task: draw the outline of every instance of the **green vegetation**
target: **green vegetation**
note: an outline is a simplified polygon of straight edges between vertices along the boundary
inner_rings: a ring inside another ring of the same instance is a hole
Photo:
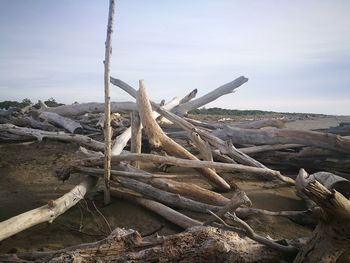
[[[40,104],[39,101],[35,104],[34,105],[33,104],[31,100],[27,98],[26,98],[21,101],[22,102],[14,101],[4,101],[0,102],[0,109],[7,109],[11,107],[22,108],[27,107],[25,106],[33,105],[33,106],[33,107],[38,109],[40,108]],[[64,105],[64,104],[56,102],[56,100],[52,97],[47,100],[43,102],[49,107],[55,107],[59,106]]]
[[[251,110],[236,110],[224,109],[216,107],[212,108],[208,108],[202,107],[204,108],[196,109],[195,109],[189,112],[189,114],[198,115],[198,114],[207,115],[228,115],[243,116],[260,115],[276,113],[271,111]]]

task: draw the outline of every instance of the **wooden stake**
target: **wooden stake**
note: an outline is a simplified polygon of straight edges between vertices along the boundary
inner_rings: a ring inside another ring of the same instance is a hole
[[[138,112],[134,111],[131,114],[130,112],[131,120],[131,152],[134,153],[141,153],[142,139],[142,131],[140,118]],[[131,163],[134,167],[139,168],[140,168],[140,162],[138,161],[134,161]]]
[[[105,45],[105,50],[104,73],[104,80],[105,102],[105,125],[104,129],[105,149],[105,158],[104,167],[105,171],[104,176],[105,182],[104,203],[106,204],[110,203],[110,180],[111,158],[111,131],[110,120],[111,122],[110,115],[111,110],[110,99],[110,68],[112,49],[112,37],[114,21],[115,5],[115,0],[110,0],[109,5],[109,10],[107,30],[107,35]]]

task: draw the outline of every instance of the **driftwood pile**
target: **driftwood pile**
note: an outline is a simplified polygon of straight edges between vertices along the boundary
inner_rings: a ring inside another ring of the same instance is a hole
[[[297,262],[335,262],[350,245],[350,221],[349,180],[336,175],[348,176],[349,169],[350,139],[338,135],[313,131],[287,130],[280,121],[272,120],[240,123],[235,126],[202,122],[185,117],[188,111],[205,105],[224,95],[233,92],[249,79],[240,77],[195,100],[197,89],[182,98],[175,98],[168,102],[157,104],[149,99],[142,80],[138,91],[120,80],[111,78],[111,82],[135,98],[136,102],[111,102],[114,141],[112,151],[111,192],[113,196],[131,201],[154,212],[187,231],[171,236],[142,238],[137,231],[117,229],[107,238],[95,243],[83,244],[52,252],[36,252],[13,255],[1,255],[0,260],[11,262],[29,261],[48,262],[147,262],[151,261],[172,262],[273,262],[281,260]],[[19,215],[0,223],[0,241],[41,222],[50,222],[83,199],[86,193],[99,186],[98,179],[103,177],[104,147],[101,127],[104,126],[104,103],[84,103],[49,108],[44,105],[38,111],[32,108],[0,110],[0,141],[6,141],[51,139],[77,143],[85,158],[80,158],[55,172],[60,180],[67,180],[73,172],[82,174],[82,182],[59,199],[50,202],[46,205]],[[250,198],[233,182],[236,176],[272,181],[292,187],[310,208],[306,211],[287,211],[275,212],[252,208]],[[301,224],[311,223],[317,225],[309,240],[276,240],[257,234],[243,219],[258,214],[287,217]],[[209,190],[195,184],[176,180],[172,177],[151,173],[142,169],[144,163],[157,163],[163,171],[172,166],[194,168],[213,188]],[[310,174],[301,168],[298,176],[287,176],[275,168],[291,166],[330,171]],[[176,209],[192,211],[207,214],[207,218],[203,223],[181,213]],[[232,199],[224,197],[221,192],[232,192]],[[124,150],[130,140],[130,151]],[[221,172],[228,172],[224,178]]]

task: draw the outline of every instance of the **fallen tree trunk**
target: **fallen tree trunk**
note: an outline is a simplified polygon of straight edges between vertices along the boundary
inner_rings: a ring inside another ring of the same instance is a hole
[[[33,226],[44,222],[48,222],[52,223],[57,217],[63,213],[83,199],[86,193],[93,188],[97,181],[97,179],[93,177],[86,177],[80,184],[75,187],[69,192],[63,196],[55,200],[50,200],[47,205],[34,209],[11,218],[0,223],[0,241],[20,232]]]
[[[213,132],[213,134],[224,140],[230,140],[234,143],[243,144],[264,145],[269,144],[301,144],[307,146],[314,146],[319,148],[323,148],[339,152],[346,153],[350,153],[350,140],[334,134],[327,134],[318,132],[301,130],[277,129],[266,129],[262,130],[248,129],[244,129],[226,126],[224,128]]]
[[[138,113],[134,111],[130,114],[131,124],[131,138],[130,151],[133,153],[141,153],[142,143],[142,131],[140,118]],[[136,167],[136,168],[140,168],[140,165],[138,161],[134,161],[136,162],[132,162],[132,165]]]
[[[74,104],[68,105],[63,105],[61,106],[44,109],[44,111],[56,113],[62,116],[68,117],[71,116],[77,116],[82,115],[88,113],[103,113],[104,111],[104,103],[89,102],[89,103]],[[129,112],[137,110],[137,105],[133,102],[111,102],[111,112]]]
[[[226,94],[228,94],[233,93],[235,89],[239,87],[243,84],[248,81],[248,79],[242,76],[233,81],[221,86],[218,88],[201,97],[182,104],[176,107],[173,111],[176,115],[182,116],[186,115],[188,111],[201,107],[209,103]]]
[[[65,129],[71,133],[76,134],[81,134],[83,131],[83,129],[81,125],[75,121],[59,115],[59,114],[51,112],[42,112],[39,116],[39,118],[46,120],[59,126]]]
[[[104,147],[103,143],[92,139],[84,135],[70,134],[62,132],[52,132],[35,129],[20,127],[10,124],[0,124],[0,131],[23,136],[27,137],[29,136],[38,139],[40,142],[44,138],[54,139],[57,140],[70,142],[74,142],[80,145],[99,151],[103,151]]]
[[[152,146],[156,148],[163,148],[167,152],[179,156],[193,160],[198,160],[198,158],[193,155],[184,148],[175,142],[166,135],[158,125],[154,119],[152,115],[152,108],[149,99],[142,81],[140,81],[140,87],[137,98],[137,103],[139,110],[140,117],[145,131]],[[213,171],[207,168],[201,168],[201,167],[197,170],[204,176],[214,185],[223,190],[226,190],[230,189],[230,185],[226,181]]]

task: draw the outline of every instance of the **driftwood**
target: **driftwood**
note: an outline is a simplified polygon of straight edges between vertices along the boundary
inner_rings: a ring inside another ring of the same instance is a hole
[[[56,107],[53,107],[45,109],[45,111],[52,112],[59,114],[59,115],[68,117],[73,116],[77,116],[82,115],[88,113],[103,113],[104,111],[104,103],[89,102],[89,103],[74,104],[68,105],[64,105]],[[132,102],[111,102],[111,112],[128,112],[137,110],[137,108],[136,103]]]
[[[177,125],[189,132],[195,132],[200,135],[202,139],[205,139],[209,143],[220,150],[220,152],[228,156],[238,162],[244,164],[256,167],[265,167],[264,165],[235,148],[231,143],[227,143],[211,133],[197,128],[193,125],[182,118],[168,111],[163,108],[153,104],[153,108],[158,112],[173,122]]]
[[[221,86],[218,88],[199,98],[180,105],[173,110],[177,115],[182,116],[186,115],[188,111],[201,107],[215,100],[223,95],[233,93],[235,89],[239,87],[243,84],[248,81],[248,79],[242,76],[233,81]]]
[[[295,263],[304,262],[336,262],[339,257],[350,245],[350,228],[349,224],[350,216],[350,201],[337,191],[333,190],[329,190],[317,181],[310,182],[305,188],[304,192],[307,196],[321,207],[323,212],[318,226],[317,226],[307,244],[303,246],[294,261]]]
[[[45,222],[52,222],[60,215],[79,202],[85,195],[97,182],[96,178],[92,177],[86,177],[80,184],[75,187],[69,192],[63,196],[55,200],[50,200],[47,205],[37,208],[16,216],[2,222],[0,222],[0,241],[31,227],[38,224]]]
[[[119,155],[123,150],[127,144],[130,139],[132,135],[132,129],[133,128],[129,127],[121,134],[115,138],[112,149],[111,150],[111,154],[112,156]]]
[[[215,135],[224,140],[230,140],[233,142],[231,143],[260,145],[269,144],[302,144],[308,146],[313,146],[344,153],[350,153],[350,140],[337,135],[310,131],[299,130],[279,129],[266,129],[262,130],[250,129],[244,129],[226,126],[224,128],[213,132]]]
[[[105,101],[104,110],[105,119],[104,126],[104,136],[105,148],[104,152],[105,158],[104,167],[105,171],[104,176],[105,185],[104,198],[104,203],[109,205],[110,201],[110,185],[111,155],[111,139],[112,135],[111,124],[111,109],[110,86],[110,67],[112,55],[112,35],[114,28],[115,0],[109,0],[109,9],[107,29],[107,34],[105,44],[105,49],[104,72],[104,103]]]
[[[76,134],[81,134],[83,131],[83,129],[81,125],[77,122],[68,118],[59,115],[59,114],[51,112],[47,112],[43,111],[39,116],[39,118],[40,118],[55,124],[65,129],[71,133]]]
[[[171,222],[179,226],[184,229],[190,228],[190,227],[202,225],[202,223],[183,214],[159,202],[154,201],[149,199],[143,198],[134,194],[120,190],[115,188],[111,188],[111,194],[115,197],[125,199],[133,202],[159,215]]]
[[[204,203],[220,206],[227,204],[230,200],[222,195],[218,193],[208,190],[194,184],[190,183],[178,182],[173,180],[165,179],[160,179],[156,178],[148,181],[152,186],[156,187],[165,191],[171,192],[191,199]]]
[[[246,194],[242,191],[239,191],[235,192],[230,201],[226,205],[216,212],[216,215],[221,218],[228,212],[235,212],[237,208],[238,208],[242,205],[244,205],[251,206],[252,204],[250,200]],[[204,225],[208,225],[213,222],[214,222],[216,218],[212,216],[210,216],[204,223]]]
[[[48,262],[119,262],[151,262],[155,261],[164,262],[263,262],[276,262],[282,260],[287,260],[291,257],[276,250],[268,248],[248,238],[242,238],[236,233],[211,227],[196,226],[178,234],[165,237],[153,238],[142,238],[139,233],[133,230],[115,229],[106,239],[92,243],[83,244],[52,252],[43,252],[30,255],[26,255],[25,259],[36,259]]]
[[[140,117],[146,134],[147,134],[149,141],[155,148],[162,148],[169,153],[172,154],[193,160],[198,160],[198,158],[193,155],[184,148],[175,142],[166,135],[158,125],[152,116],[152,108],[147,94],[142,81],[140,81],[140,87],[137,98],[137,102],[139,110]],[[207,168],[199,168],[200,173],[208,179],[211,183],[220,188],[224,190],[230,189],[230,185],[222,178],[213,171]]]
[[[204,168],[202,167],[212,168],[218,170],[247,173],[254,175],[258,175],[264,177],[272,179],[277,179],[281,180],[286,183],[293,185],[295,184],[294,180],[288,177],[283,176],[280,172],[266,168],[252,167],[238,164],[226,163],[212,162],[208,161],[192,160],[182,159],[174,157],[169,156],[168,157],[150,154],[125,154],[123,155],[113,156],[111,161],[117,163],[123,161],[137,161],[159,163],[164,163],[177,166],[192,168]],[[72,165],[74,166],[78,165],[83,166],[94,166],[99,165],[104,162],[100,157],[95,159],[88,159],[78,161]],[[62,172],[67,169],[67,167],[64,167]]]
[[[341,122],[338,126],[334,127],[331,127],[327,129],[318,129],[314,131],[316,131],[330,133],[339,135],[344,136],[349,136],[350,134],[350,122]]]
[[[80,145],[99,151],[103,151],[103,143],[92,139],[84,135],[70,134],[62,132],[52,132],[35,129],[20,127],[10,124],[0,124],[0,131],[22,136],[29,136],[36,139],[40,141],[45,138],[53,139],[63,141],[70,142],[74,142]]]
[[[246,154],[250,154],[263,152],[270,151],[283,150],[287,149],[300,148],[304,146],[300,144],[274,144],[272,145],[265,145],[255,146],[243,148],[239,148],[239,150]]]
[[[220,208],[219,207],[212,205],[202,203],[183,197],[180,195],[161,190],[145,183],[140,182],[140,181],[124,177],[120,177],[115,179],[124,187],[134,191],[141,194],[145,196],[156,200],[156,201],[164,203],[172,207],[183,209],[196,212],[207,213],[207,210],[216,211]]]
[[[137,112],[133,112],[130,114],[131,122],[131,142],[130,149],[132,153],[141,153],[142,140],[142,136],[141,123],[139,115]],[[140,165],[139,162],[136,161],[131,163],[131,164],[137,168],[139,168]]]

